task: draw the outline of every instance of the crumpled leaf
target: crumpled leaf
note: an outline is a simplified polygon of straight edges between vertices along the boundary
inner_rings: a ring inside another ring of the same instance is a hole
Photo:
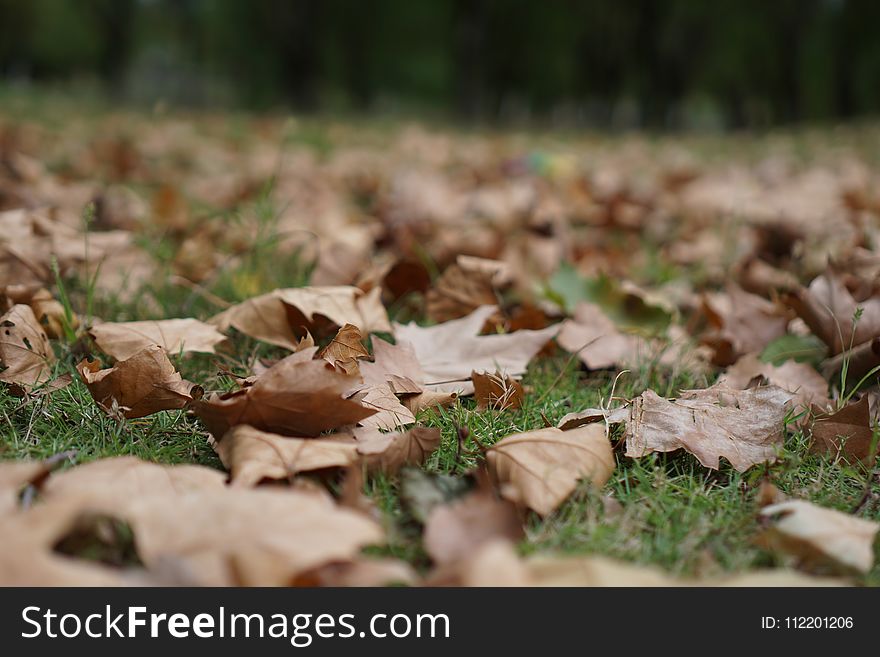
[[[224,466],[230,471],[232,484],[236,486],[252,487],[264,480],[283,480],[294,476],[299,473],[337,467],[345,467],[359,460],[358,447],[350,435],[341,439],[329,437],[323,438],[293,438],[262,431],[246,425],[236,425],[217,442],[216,449]]]
[[[603,426],[591,425],[564,432],[556,428],[547,428],[507,436],[489,449],[486,456],[491,475],[501,488],[502,497],[532,509],[543,516],[550,514],[573,492],[581,479],[589,479],[594,487],[601,488],[609,478],[615,466],[614,456]]]
[[[104,410],[113,413],[118,410],[125,417],[130,419],[142,417],[164,410],[181,409],[201,398],[203,391],[201,387],[183,379],[176,370],[162,347],[154,345],[143,349],[127,359],[117,362],[112,368],[101,369],[99,361],[82,360],[76,368],[94,399]]]
[[[295,436],[316,436],[324,431],[356,423],[374,414],[376,410],[365,408],[359,402],[343,398],[356,380],[321,359],[313,360],[317,348],[311,347],[296,352],[276,363],[257,378],[252,385],[233,392],[205,397],[194,406],[196,413],[215,437],[221,437],[233,426],[246,424],[263,431]]]
[[[406,465],[420,465],[440,446],[441,434],[438,428],[415,427],[406,431],[396,431],[383,433],[375,429],[357,429],[353,432],[357,442],[357,451],[363,458],[369,470],[382,472],[386,474],[394,474]]]
[[[418,382],[429,390],[472,394],[474,389],[469,375],[473,370],[484,371],[498,371],[508,376],[518,378],[524,373],[530,360],[559,331],[558,326],[552,326],[538,331],[522,330],[507,334],[478,335],[486,320],[496,312],[495,306],[483,306],[466,317],[429,327],[421,327],[413,323],[405,325],[395,324],[395,333],[398,344],[409,343],[423,372],[424,379]]]
[[[632,402],[626,428],[626,456],[640,457],[653,452],[668,452],[682,448],[695,455],[706,468],[719,469],[721,457],[725,457],[735,469],[741,472],[756,464],[775,460],[783,439],[783,421],[791,405],[792,394],[774,386],[765,386],[744,390],[739,390],[717,385],[707,389],[686,391],[678,398],[673,400],[661,398],[652,390],[647,390]]]
[[[792,500],[764,507],[760,512],[761,519],[768,525],[761,536],[761,542],[771,549],[783,551],[797,557],[804,567],[817,569],[824,568],[865,573],[871,570],[874,561],[873,542],[880,528],[880,524],[812,504],[802,500]]]
[[[392,331],[385,309],[380,300],[381,289],[377,288],[368,293],[362,292],[359,288],[347,286],[327,286],[278,289],[235,305],[212,318],[210,322],[223,332],[231,327],[251,337],[279,346],[293,350],[298,342],[298,335],[306,330],[315,335],[328,333],[347,324],[352,324],[364,333]]]
[[[51,376],[55,358],[46,333],[38,322],[30,306],[20,304],[16,304],[0,318],[0,381],[18,385],[26,389],[47,381]]]
[[[813,424],[811,433],[813,442],[810,450],[815,453],[825,453],[841,457],[848,461],[860,461],[871,464],[876,456],[880,447],[874,437],[874,432],[872,427],[869,395],[864,395],[859,401],[851,403],[837,411],[829,414],[822,413],[821,409],[815,409],[816,419]]]
[[[103,352],[117,360],[126,360],[143,349],[152,345],[159,345],[170,354],[193,352],[215,353],[215,347],[227,338],[213,326],[192,318],[126,322],[107,322],[94,325],[89,329],[89,333]]]

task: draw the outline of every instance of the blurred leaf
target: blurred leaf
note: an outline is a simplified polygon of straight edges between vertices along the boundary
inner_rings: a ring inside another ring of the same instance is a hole
[[[826,357],[827,349],[819,339],[812,335],[804,336],[788,334],[776,339],[769,343],[760,356],[760,360],[777,366],[789,360],[793,360],[797,362],[806,363],[816,366]]]

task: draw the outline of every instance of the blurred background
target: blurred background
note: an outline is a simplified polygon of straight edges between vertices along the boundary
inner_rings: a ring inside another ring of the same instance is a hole
[[[515,0],[0,0],[0,87],[8,90],[60,88],[136,104],[161,102],[184,107],[279,109],[324,113],[434,116],[470,122],[591,126],[600,128],[721,129],[846,120],[877,113],[880,108],[880,1],[868,0],[561,0],[546,2]]]

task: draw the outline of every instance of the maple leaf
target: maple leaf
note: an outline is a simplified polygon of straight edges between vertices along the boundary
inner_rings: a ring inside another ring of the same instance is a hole
[[[295,436],[316,436],[324,431],[356,423],[374,414],[376,409],[366,408],[358,402],[342,397],[351,389],[354,379],[321,359],[312,359],[317,350],[312,346],[285,357],[256,378],[252,385],[230,393],[208,395],[193,406],[194,410],[214,437],[221,437],[233,426],[245,424],[264,431]]]
[[[77,370],[95,401],[106,411],[110,412],[116,408],[120,409],[123,416],[130,419],[146,416],[163,410],[182,409],[200,398],[203,392],[201,387],[183,379],[168,358],[164,349],[156,344],[139,351],[127,359],[117,362],[112,368],[102,369],[98,361],[83,360],[77,366]]]
[[[429,327],[421,327],[413,323],[407,325],[395,324],[395,334],[398,344],[411,347],[422,371],[423,380],[419,381],[426,389],[447,392],[458,391],[464,394],[473,394],[473,385],[469,380],[471,371],[497,371],[512,377],[519,377],[525,372],[527,364],[558,331],[558,326],[552,326],[538,331],[522,330],[507,334],[478,335],[486,320],[496,312],[495,306],[483,306],[466,317]]]
[[[152,345],[159,345],[170,354],[193,352],[215,353],[215,347],[227,338],[213,326],[192,318],[178,319],[125,322],[104,322],[92,326],[88,332],[102,351],[116,360],[125,360],[143,349]]]
[[[377,331],[391,332],[386,312],[379,298],[381,290],[377,289],[365,294],[358,288],[346,286],[327,286],[278,289],[235,305],[212,318],[210,322],[222,331],[231,327],[251,337],[293,350],[298,342],[297,332],[305,329],[314,334],[321,334],[350,323],[365,333]]]

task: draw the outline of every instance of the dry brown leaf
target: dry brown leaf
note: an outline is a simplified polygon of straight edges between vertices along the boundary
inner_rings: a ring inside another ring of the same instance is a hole
[[[354,397],[362,406],[376,413],[359,421],[360,426],[384,429],[395,429],[415,422],[415,414],[399,400],[389,384],[384,384],[363,389]]]
[[[337,333],[328,345],[319,352],[318,356],[350,375],[359,373],[358,360],[364,358],[369,358],[370,354],[363,345],[361,331],[355,326],[351,324],[345,324]],[[298,351],[305,347],[298,345]]]
[[[706,295],[703,300],[703,311],[712,329],[703,336],[703,342],[715,349],[714,362],[719,365],[728,365],[736,361],[739,356],[752,352],[760,352],[773,340],[785,334],[789,319],[788,315],[783,308],[759,296],[746,292],[734,284],[728,284],[725,292]]]
[[[67,531],[73,521],[84,513],[109,515],[129,523],[133,533],[138,555],[149,571],[160,571],[170,561],[193,585],[288,585],[300,573],[331,562],[352,560],[364,545],[382,542],[382,531],[376,523],[358,514],[339,509],[327,497],[289,490],[226,488],[223,473],[201,466],[160,466],[128,457],[101,460],[52,475],[42,488],[41,501],[30,510],[15,515],[10,527],[27,535],[34,552],[46,552]],[[19,573],[16,582],[29,581],[28,573]]]
[[[386,312],[379,299],[380,289],[365,293],[356,287],[344,286],[327,286],[278,289],[235,305],[212,318],[210,322],[222,331],[231,327],[251,337],[293,350],[298,342],[298,335],[305,329],[317,336],[351,323],[364,333],[377,332],[392,332]]]
[[[575,309],[573,319],[564,320],[556,340],[562,348],[572,353],[577,353],[579,359],[591,370],[615,367],[638,361],[640,355],[645,355],[648,348],[647,342],[637,336],[621,332],[610,318],[606,316],[599,306],[585,302],[580,302]]]
[[[610,476],[615,466],[611,445],[603,426],[591,425],[564,432],[555,428],[541,429],[509,436],[498,442],[487,451],[487,461],[493,478],[501,488],[502,497],[532,509],[543,516],[550,514],[573,492],[581,479],[589,479],[597,489],[602,487]]]
[[[358,429],[354,431],[358,452],[363,458],[369,470],[393,474],[406,465],[420,465],[440,446],[441,438],[440,430],[436,428],[415,427],[407,431],[383,433],[375,429]]]
[[[813,409],[817,417],[812,428],[812,439],[811,452],[816,453],[825,453],[841,457],[848,461],[861,461],[870,465],[878,453],[880,447],[874,437],[868,395],[864,395],[858,402],[852,403],[835,412],[828,414],[822,413],[821,409]]]
[[[495,306],[483,306],[466,317],[427,327],[421,327],[413,323],[405,325],[395,324],[395,334],[399,345],[410,345],[423,372],[423,380],[415,380],[429,390],[473,394],[473,385],[470,380],[470,374],[473,370],[498,371],[508,376],[519,377],[524,373],[529,362],[558,331],[558,325],[536,331],[522,330],[507,334],[478,335],[484,324],[496,311]]]
[[[118,362],[111,368],[102,370],[98,361],[83,360],[77,366],[77,370],[95,401],[106,411],[113,413],[118,410],[124,417],[131,419],[141,417],[164,410],[181,409],[200,399],[203,391],[201,387],[183,379],[170,361],[164,349],[156,345],[141,350],[129,358]]]
[[[415,415],[424,410],[442,407],[447,407],[455,403],[458,399],[458,394],[455,392],[440,392],[426,391],[418,394],[409,394],[401,396],[401,403]]]
[[[743,389],[750,387],[756,377],[793,394],[794,408],[800,410],[814,406],[825,408],[830,402],[828,395],[828,382],[810,365],[789,360],[778,366],[761,361],[756,354],[748,354],[743,356],[725,371],[717,382],[730,388]]]
[[[159,345],[170,354],[193,352],[214,353],[217,345],[227,338],[213,326],[192,318],[153,321],[111,322],[96,324],[89,329],[89,333],[103,352],[117,360],[126,360],[148,346]]]
[[[29,389],[36,385],[46,382],[51,376],[55,358],[46,333],[38,322],[30,306],[17,304],[0,317],[0,380]]]
[[[467,269],[460,264],[454,263],[447,268],[426,294],[426,312],[429,319],[436,322],[443,322],[463,317],[482,306],[497,304],[497,297],[493,284],[493,273],[476,268]]]
[[[802,500],[792,500],[765,507],[760,511],[761,520],[768,525],[761,536],[761,542],[771,549],[783,551],[797,557],[803,566],[809,568],[833,568],[838,570],[865,573],[871,570],[874,561],[873,542],[880,528],[880,524],[812,504]]]
[[[475,389],[474,396],[477,403],[476,410],[481,411],[489,409],[497,410],[514,409],[521,407],[525,396],[525,392],[521,383],[499,373],[471,372],[471,380]]]
[[[316,436],[324,431],[356,423],[374,414],[376,410],[366,408],[356,401],[343,398],[355,381],[349,376],[320,359],[312,359],[317,349],[313,347],[302,350],[284,358],[258,377],[252,385],[230,393],[207,396],[193,407],[210,432],[216,437],[221,437],[233,426],[245,424],[264,431],[295,436]]]
[[[65,336],[64,325],[68,322],[63,305],[45,288],[38,285],[7,285],[0,294],[0,303],[6,311],[16,304],[30,305],[38,322],[45,330],[49,338],[56,339]],[[80,323],[76,315],[72,315],[68,327],[76,331]]]
[[[650,389],[633,400],[626,429],[626,456],[640,457],[653,452],[667,452],[682,448],[695,455],[704,466],[718,470],[722,455],[740,472],[756,464],[775,460],[783,440],[783,421],[790,407],[791,394],[775,386],[766,386],[745,390],[737,390],[717,385],[707,389],[686,391],[679,398],[672,400],[662,398]]]
[[[347,466],[359,460],[358,446],[350,436],[339,439],[330,437],[314,439],[292,438],[262,431],[246,425],[234,426],[217,444],[216,448],[222,462],[230,472],[232,484],[236,486],[252,487],[264,480],[281,480],[291,478],[298,473]]]
[[[524,536],[522,523],[514,506],[509,502],[498,499],[491,490],[481,488],[449,504],[435,506],[428,517],[425,527],[423,541],[427,552],[435,564],[441,565],[453,563],[471,555],[481,546],[489,542],[500,538],[516,542]]]
[[[828,346],[832,355],[837,354],[848,348],[858,346],[880,335],[880,297],[871,297],[857,301],[847,288],[841,276],[829,267],[826,273],[814,279],[807,289],[800,289],[783,297],[787,304],[795,310],[816,336]],[[857,322],[853,321],[858,308],[862,314]]]
[[[372,342],[374,361],[365,361],[360,364],[360,370],[366,385],[375,386],[388,383],[394,387],[395,393],[417,393],[422,391],[420,383],[424,381],[426,376],[422,369],[412,345],[399,342],[393,345],[377,337],[373,337]]]

